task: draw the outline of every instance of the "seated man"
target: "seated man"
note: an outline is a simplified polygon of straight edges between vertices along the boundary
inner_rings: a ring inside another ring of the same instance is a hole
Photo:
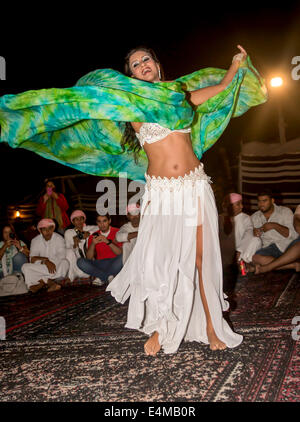
[[[292,241],[298,237],[293,225],[293,213],[289,208],[282,206],[277,206],[274,202],[271,192],[265,191],[258,194],[258,204],[259,210],[252,215],[251,217],[254,227],[254,236],[260,237],[262,244],[262,249],[257,250],[252,259],[254,265],[260,264],[261,265],[268,264],[272,259],[280,257],[284,252]]]
[[[98,225],[86,225],[86,216],[84,212],[80,210],[75,210],[71,215],[70,219],[75,228],[66,230],[64,235],[66,246],[66,257],[69,263],[68,279],[72,282],[79,277],[89,277],[89,275],[80,270],[80,269],[77,265],[77,259],[81,257],[86,258],[86,252],[85,248],[86,244],[86,239],[88,239],[91,234],[98,230]]]
[[[124,244],[122,246],[123,252],[123,265],[124,265],[135,245],[138,234],[138,230],[140,219],[140,208],[139,204],[129,204],[127,208],[127,217],[129,221],[128,223],[124,224],[116,234],[116,241]]]
[[[69,264],[65,258],[66,254],[65,242],[62,236],[54,232],[55,224],[52,219],[42,219],[37,226],[40,234],[33,239],[31,243],[30,254],[30,263],[25,263],[22,267],[22,271],[25,277],[25,282],[27,286],[32,293],[35,293],[42,288],[48,286],[48,292],[58,290],[62,287],[54,281],[59,278],[63,278],[67,275]]]
[[[96,278],[92,283],[101,287],[106,281],[110,282],[113,277],[118,274],[122,267],[122,244],[115,240],[115,236],[119,229],[110,226],[111,220],[109,213],[105,215],[98,215],[97,219],[97,223],[99,230],[90,236],[88,242],[88,249],[86,253],[86,258],[78,258],[77,263],[78,267],[84,272]]]
[[[295,269],[298,273],[300,270],[300,206],[299,204],[295,211],[294,218],[294,227],[299,236],[294,240],[290,243],[285,252],[278,258],[269,257],[270,259],[269,263],[262,265],[256,264],[256,274],[263,273],[278,269]]]
[[[235,243],[236,255],[237,261],[243,260],[247,263],[251,262],[252,258],[258,248],[259,249],[261,246],[261,242],[260,238],[254,236],[253,231],[253,224],[251,218],[246,214],[242,212],[243,207],[242,200],[242,195],[235,193],[230,193],[229,196],[232,212],[234,224]]]
[[[253,235],[253,224],[250,216],[242,212],[243,207],[241,194],[231,193],[224,197],[222,204],[223,211],[219,216],[219,236],[222,256],[223,268],[227,269],[243,259],[246,263],[251,262],[254,252],[261,247],[261,240]]]

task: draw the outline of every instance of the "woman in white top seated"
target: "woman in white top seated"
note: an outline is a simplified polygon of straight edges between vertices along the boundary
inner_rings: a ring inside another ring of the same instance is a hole
[[[66,230],[64,235],[66,246],[66,257],[70,264],[68,274],[68,279],[72,282],[77,278],[89,278],[90,276],[82,271],[77,265],[77,259],[81,257],[86,257],[86,252],[85,248],[86,242],[90,235],[98,230],[98,225],[86,225],[86,216],[84,212],[80,210],[75,210],[71,215],[70,219],[75,228]]]
[[[0,279],[15,272],[21,272],[22,265],[28,261],[29,251],[25,243],[21,240],[19,240],[14,228],[12,224],[5,224],[2,229],[2,239],[0,242]]]

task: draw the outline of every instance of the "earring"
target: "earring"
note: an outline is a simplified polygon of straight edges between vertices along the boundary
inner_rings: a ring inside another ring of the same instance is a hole
[[[161,80],[161,72],[159,67],[158,72],[159,80]]]

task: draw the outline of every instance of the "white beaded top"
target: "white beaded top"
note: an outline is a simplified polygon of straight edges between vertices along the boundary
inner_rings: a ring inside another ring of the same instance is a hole
[[[138,134],[137,132],[136,135],[142,147],[146,141],[148,143],[153,143],[165,138],[167,136],[171,133],[174,132],[191,133],[191,128],[173,130],[163,127],[156,123],[143,123]]]

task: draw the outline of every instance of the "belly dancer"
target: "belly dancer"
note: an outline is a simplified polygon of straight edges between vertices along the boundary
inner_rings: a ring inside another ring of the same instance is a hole
[[[124,268],[107,288],[118,301],[123,303],[130,295],[128,318],[126,327],[140,330],[151,336],[144,346],[146,355],[156,355],[162,346],[166,353],[176,352],[182,340],[199,341],[209,344],[212,350],[222,350],[227,347],[237,347],[242,341],[242,336],[233,332],[222,316],[222,311],[228,310],[228,304],[225,300],[222,287],[222,266],[219,245],[217,221],[218,217],[213,194],[202,164],[194,153],[190,137],[191,129],[170,130],[155,123],[132,122],[131,125],[140,144],[145,150],[148,160],[145,191],[141,213],[141,221],[136,245]],[[162,73],[159,62],[154,53],[146,49],[134,49],[126,57],[126,69],[129,76],[152,83],[160,82]],[[220,84],[191,91],[189,101],[195,108],[225,89],[233,79],[241,61],[246,59],[247,53],[240,45],[241,53],[234,57],[233,63]],[[184,210],[185,201],[192,201],[198,215],[194,223],[189,224],[190,217]],[[179,200],[182,204],[177,216],[175,210]],[[170,207],[168,215],[163,215],[164,207]],[[129,142],[136,137],[128,135]]]
[[[201,70],[172,81],[163,81],[161,66],[154,52],[146,48],[138,48],[131,51],[126,58],[126,76],[110,69],[94,71],[80,79],[73,88],[30,91],[16,95],[7,95],[0,98],[1,141],[6,142],[11,146],[29,149],[43,156],[90,174],[101,176],[118,176],[119,171],[127,171],[131,179],[146,179],[145,191],[142,202],[141,219],[136,245],[121,271],[106,289],[122,304],[130,297],[126,327],[139,330],[150,336],[144,346],[145,354],[155,356],[161,348],[166,353],[175,353],[183,340],[208,343],[211,350],[221,350],[238,346],[242,341],[242,336],[232,331],[222,314],[229,306],[223,291],[222,268],[218,235],[218,216],[209,177],[205,173],[200,159],[203,153],[216,142],[228,124],[231,117],[239,116],[251,107],[266,102],[266,90],[263,82],[243,48],[239,45],[240,53],[235,56],[228,71],[210,68]],[[133,164],[132,153],[137,165]]]

